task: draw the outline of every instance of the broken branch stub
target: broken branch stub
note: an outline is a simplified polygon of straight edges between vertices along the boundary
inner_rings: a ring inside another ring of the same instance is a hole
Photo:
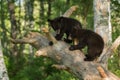
[[[44,27],[43,29],[42,27],[42,31],[47,35],[45,35],[48,39],[49,40],[53,42],[54,44],[58,42],[57,41],[53,35],[51,34],[50,33],[48,28]]]

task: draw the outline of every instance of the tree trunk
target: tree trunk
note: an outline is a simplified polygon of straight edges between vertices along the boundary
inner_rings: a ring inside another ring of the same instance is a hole
[[[120,78],[119,78],[113,74],[109,71],[105,67],[102,62],[88,61],[84,61],[85,55],[84,57],[84,53],[83,53],[79,50],[69,51],[69,47],[70,45],[62,41],[56,41],[52,39],[54,38],[51,34],[47,33],[46,33],[47,38],[44,36],[38,33],[33,32],[29,34],[30,36],[31,34],[31,36],[21,39],[14,39],[16,40],[11,39],[12,42],[15,43],[26,44],[24,43],[28,44],[28,43],[35,47],[37,49],[39,49],[36,53],[35,55],[38,57],[39,56],[45,56],[50,58],[54,60],[55,62],[56,60],[57,65],[53,65],[55,68],[62,69],[66,70],[73,74],[77,77],[80,79],[78,80],[120,80]],[[113,48],[108,50],[107,49],[106,54],[112,52],[113,50],[113,49],[117,48],[120,44],[120,38],[119,36],[113,44],[115,44],[115,45],[111,47]],[[49,46],[49,41],[53,41],[54,43],[54,45],[53,46]],[[116,43],[119,42],[119,44],[116,45]],[[49,37],[52,36],[52,38]]]
[[[11,38],[16,39],[17,38],[17,34],[19,33],[18,29],[19,31],[17,24],[17,22],[15,14],[15,9],[14,0],[8,0],[8,8],[10,16],[11,28]],[[11,52],[14,57],[16,57],[18,54],[18,48],[16,44],[11,44],[11,50],[12,48]]]
[[[2,52],[2,48],[1,41],[0,39],[0,80],[9,80],[8,73],[7,75],[7,71],[4,61],[4,57]]]
[[[110,0],[94,0],[94,6],[93,4],[94,12],[94,27],[96,32],[102,36],[106,45],[110,44],[112,40],[111,33],[112,28],[111,30],[111,28],[110,17],[111,19],[110,14]]]
[[[1,14],[0,18],[1,20],[1,24],[0,25],[2,29],[1,33],[3,34],[1,35],[5,37],[3,38],[1,38],[1,42],[5,41],[4,42],[3,44],[2,42],[2,47],[5,48],[6,48],[6,45],[4,44],[8,44],[8,39],[7,41],[8,36],[7,38],[7,32],[9,32],[5,26],[6,26],[5,23],[5,12],[6,14],[5,9],[2,8],[6,6],[4,6],[4,2],[5,1],[1,0]]]

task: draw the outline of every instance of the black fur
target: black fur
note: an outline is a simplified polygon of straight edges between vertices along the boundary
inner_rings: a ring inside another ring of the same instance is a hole
[[[67,38],[69,38],[69,34],[71,34],[71,31],[73,27],[80,29],[82,28],[82,26],[80,22],[74,19],[65,17],[58,17],[52,20],[48,19],[48,23],[49,22],[51,27],[57,32],[58,32],[55,37],[57,40],[61,40],[65,32],[66,36],[67,37],[63,40],[68,43],[69,43],[73,42]]]
[[[103,50],[104,46],[104,42],[101,36],[94,32],[90,30],[84,29],[79,29],[76,28],[72,29],[71,33],[73,34],[70,34],[71,38],[74,39],[75,39],[75,38],[79,40],[78,44],[76,45],[70,45],[72,46],[68,49],[73,50],[75,50],[84,48],[86,45],[88,49],[87,48],[87,52],[88,52],[86,56],[85,61],[92,61],[98,57],[99,57]]]

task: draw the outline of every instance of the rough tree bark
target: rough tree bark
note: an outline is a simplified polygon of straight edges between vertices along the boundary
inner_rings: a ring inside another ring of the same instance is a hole
[[[102,52],[105,53],[101,58],[99,58],[97,62],[93,61],[84,61],[85,55],[84,57],[84,53],[79,50],[69,51],[69,49],[67,49],[71,46],[63,41],[58,41],[51,35],[47,29],[43,29],[43,30],[45,33],[45,35],[42,35],[38,33],[34,32],[30,32],[27,36],[22,39],[11,39],[12,42],[16,44],[20,43],[21,44],[29,44],[36,48],[37,50],[38,48],[38,50],[35,55],[38,56],[44,56],[49,57],[57,62],[58,64],[53,65],[55,68],[62,69],[66,70],[73,74],[77,77],[80,79],[78,80],[120,80],[120,78],[119,78],[110,72],[106,67],[106,65],[103,65],[102,59],[103,59],[103,61],[107,60],[106,58],[110,56],[108,56],[104,57],[104,55],[112,55],[113,48],[114,49],[116,49],[120,44],[120,38],[119,36],[113,44],[112,47],[109,47]],[[49,41],[53,41],[54,45],[53,46],[49,46]],[[68,13],[68,16],[69,15],[72,13]],[[116,45],[117,41],[119,44]],[[67,14],[66,12],[63,16],[65,16],[65,14]],[[69,9],[68,12],[70,11]],[[73,11],[75,10],[70,10]]]
[[[94,27],[96,32],[102,36],[106,45],[110,44],[112,40],[111,33],[112,27],[111,29],[110,17],[111,19],[110,14],[110,0],[94,0],[94,6],[93,4],[94,12]]]
[[[9,78],[7,72],[6,65],[5,67],[4,59],[2,51],[1,39],[0,41],[0,80],[9,80]]]

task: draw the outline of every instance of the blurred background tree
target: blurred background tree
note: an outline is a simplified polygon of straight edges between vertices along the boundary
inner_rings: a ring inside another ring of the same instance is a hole
[[[0,21],[1,19],[0,26],[0,36],[2,44],[2,47],[4,55],[6,65],[8,70],[8,74],[10,78],[10,80],[78,80],[74,76],[69,73],[65,71],[60,71],[53,68],[50,66],[55,62],[46,58],[41,57],[37,58],[33,56],[36,49],[31,46],[27,44],[14,44],[10,42],[11,38],[15,39],[17,38],[21,38],[31,31],[41,33],[40,29],[45,26],[48,26],[47,19],[50,18],[52,19],[56,17],[60,16],[68,9],[72,6],[74,5],[78,5],[79,6],[78,8],[70,17],[78,20],[82,23],[83,27],[89,29],[93,30],[94,29],[93,24],[93,0],[0,0]],[[119,4],[120,6],[120,1],[118,0],[111,0],[111,14],[112,32],[112,36],[113,42],[120,34],[120,9]],[[120,49],[119,47],[117,51],[115,51],[115,55],[112,56],[109,61],[109,69],[117,75],[120,76]]]

